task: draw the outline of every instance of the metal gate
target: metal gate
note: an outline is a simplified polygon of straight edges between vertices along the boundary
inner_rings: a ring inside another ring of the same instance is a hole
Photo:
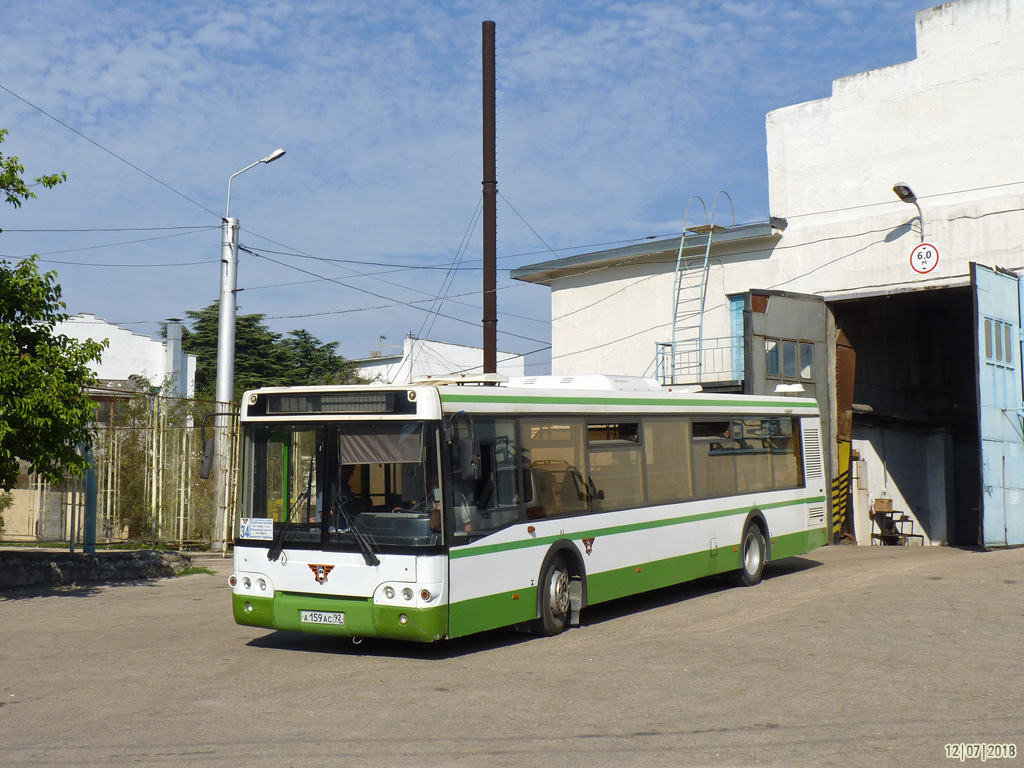
[[[1021,307],[1024,302],[1024,287],[1016,274],[971,263],[971,283],[974,295],[975,319],[975,353],[979,416],[982,486],[978,543],[986,547],[1002,547],[1024,544],[1024,426],[1022,422],[1021,331]]]

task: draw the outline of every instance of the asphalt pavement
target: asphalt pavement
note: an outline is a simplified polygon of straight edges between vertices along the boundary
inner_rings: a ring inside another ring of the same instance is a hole
[[[504,631],[427,646],[368,640],[364,643],[240,627],[232,622],[228,581],[231,560],[202,555],[195,560],[217,574],[60,588],[24,588],[0,592],[0,766],[595,766],[936,766],[960,764],[946,745],[1015,745],[1017,757],[987,758],[986,763],[1024,766],[1024,549],[983,553],[949,548],[842,546],[768,565],[762,585],[734,589],[712,579],[584,610],[583,626],[551,639]]]

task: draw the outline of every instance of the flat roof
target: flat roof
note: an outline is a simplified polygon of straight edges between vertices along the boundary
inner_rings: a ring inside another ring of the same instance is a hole
[[[672,237],[645,241],[622,247],[586,253],[524,266],[511,271],[511,278],[528,282],[542,284],[586,270],[613,265],[622,262],[639,262],[666,254],[677,255],[684,236]],[[780,221],[775,220],[716,229],[712,242],[712,248],[720,244],[729,244],[732,251],[739,243],[767,239],[777,242],[781,235]],[[683,242],[683,252],[688,255],[706,250],[709,236],[706,232],[689,232]],[[763,247],[770,247],[766,241]]]

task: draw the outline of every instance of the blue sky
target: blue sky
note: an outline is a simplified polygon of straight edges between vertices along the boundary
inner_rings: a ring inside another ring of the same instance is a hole
[[[508,270],[539,261],[681,232],[687,199],[728,191],[739,223],[769,218],[764,115],[773,109],[829,96],[833,79],[914,59],[917,1],[608,2],[348,2],[344,0],[204,2],[10,0],[0,8],[0,125],[10,133],[0,152],[21,157],[28,177],[65,170],[69,181],[20,208],[0,208],[0,258],[16,259],[36,252],[59,276],[69,312],[89,312],[152,336],[161,321],[202,307],[218,296],[220,232],[229,175],[281,146],[288,155],[234,178],[230,213],[241,221],[241,243],[261,256],[240,255],[238,311],[262,313],[276,332],[304,328],[356,359],[409,333],[455,343],[480,344],[480,225],[473,226],[481,182],[481,21],[496,21],[498,158],[499,349],[528,353],[550,344],[549,290],[510,282]],[[527,357],[529,372],[545,372],[549,355],[542,350]]]

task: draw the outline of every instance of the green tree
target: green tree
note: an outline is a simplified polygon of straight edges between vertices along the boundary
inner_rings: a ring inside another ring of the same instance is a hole
[[[14,266],[0,261],[0,488],[11,489],[18,476],[18,457],[30,463],[34,472],[40,473],[52,482],[60,482],[66,474],[82,475],[88,465],[77,449],[77,445],[91,443],[91,427],[96,406],[84,390],[97,383],[90,364],[98,362],[105,344],[89,341],[79,341],[54,333],[55,324],[67,318],[55,272],[40,273],[34,256]]]
[[[291,355],[291,383],[295,385],[338,384],[356,383],[356,365],[337,354],[336,350],[338,342],[323,343],[305,329],[290,331],[283,343]]]
[[[9,490],[17,480],[20,458],[53,483],[61,481],[67,474],[82,475],[88,466],[76,447],[92,442],[90,429],[96,407],[84,390],[97,382],[89,364],[99,361],[104,344],[89,341],[81,342],[54,333],[54,326],[67,318],[55,272],[40,273],[34,256],[15,265],[0,260],[0,489]],[[23,179],[24,167],[17,157],[0,155],[0,193],[15,208],[35,196]],[[65,180],[64,173],[36,178],[36,182],[49,189]],[[8,133],[0,128],[0,143]]]
[[[31,199],[36,197],[24,180],[22,176],[25,170],[18,157],[14,156],[6,157],[0,151],[0,193],[4,194],[6,201],[15,208],[19,208],[25,200]],[[51,188],[67,180],[64,172],[57,174],[46,175],[36,178],[35,182],[47,188]],[[0,145],[4,142],[8,133],[7,129],[0,129]]]
[[[354,382],[354,365],[335,353],[337,342],[324,343],[305,330],[291,331],[286,339],[263,323],[264,315],[255,313],[236,316],[233,398],[237,403],[244,391],[258,387],[345,383]],[[213,398],[216,393],[217,344],[219,328],[219,302],[214,302],[200,310],[187,312],[191,327],[183,327],[182,344],[184,351],[197,356],[196,391],[198,397]]]

